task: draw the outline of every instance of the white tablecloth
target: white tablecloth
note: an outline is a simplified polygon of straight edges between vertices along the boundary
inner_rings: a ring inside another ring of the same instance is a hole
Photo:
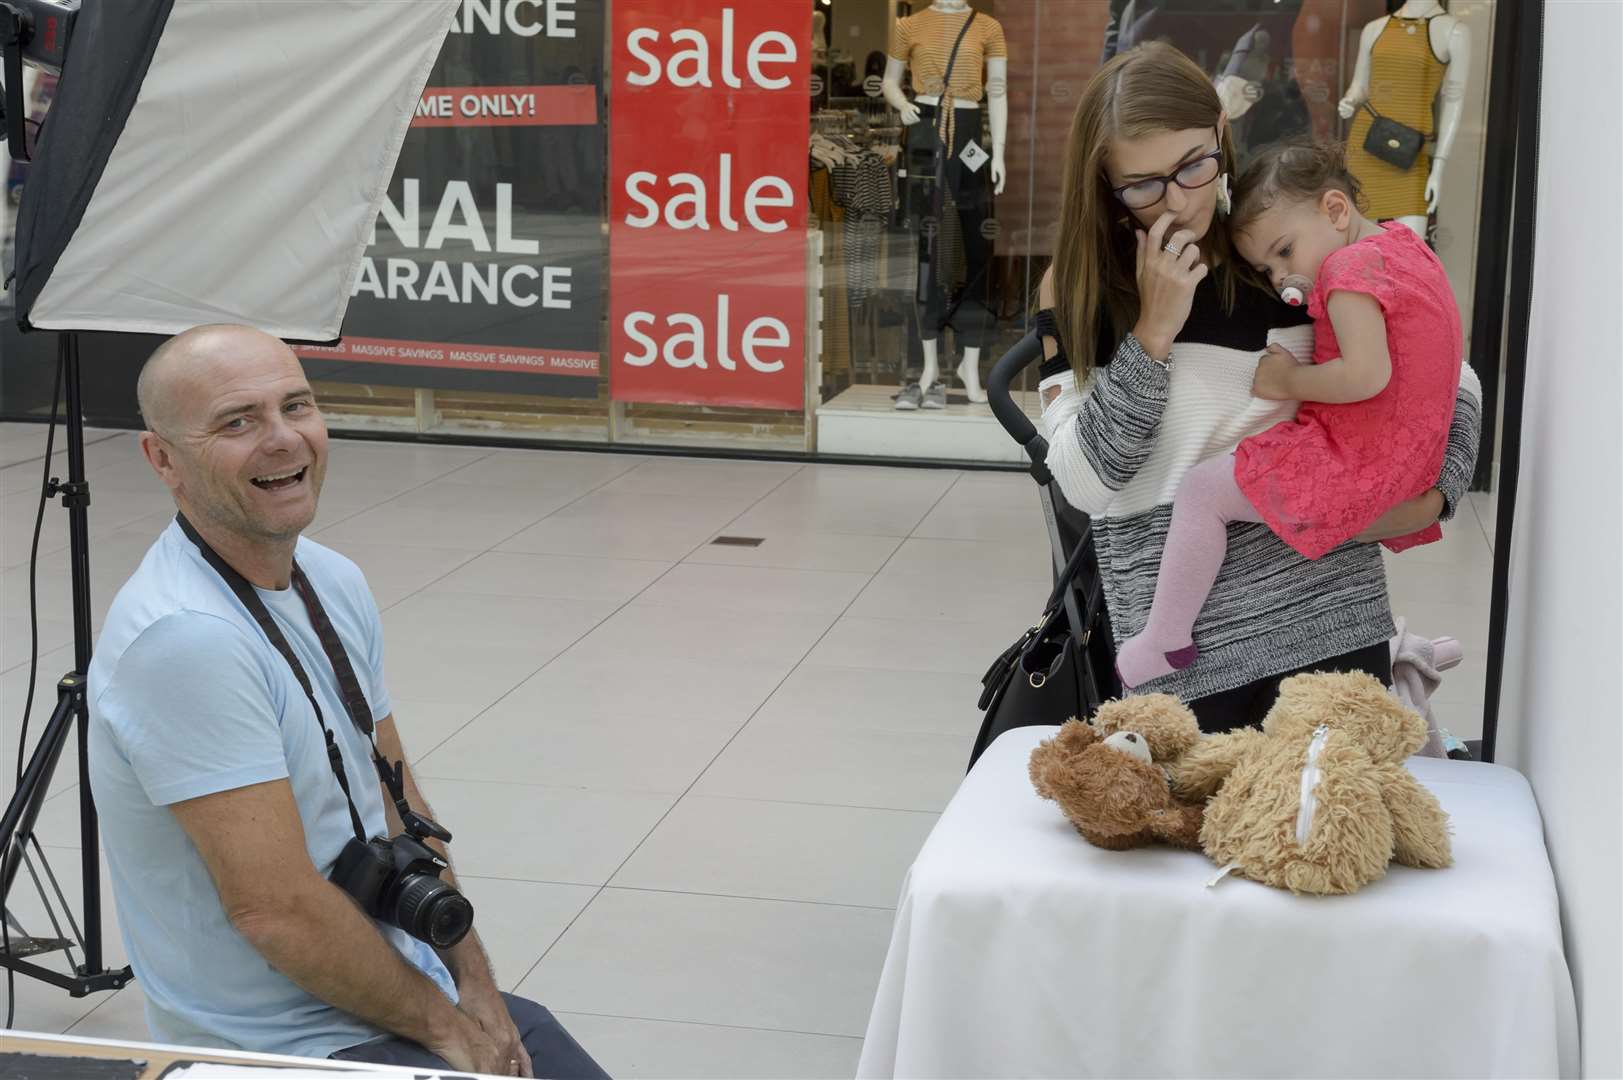
[[[1577,1075],[1578,1049],[1574,996],[1563,952],[1555,888],[1532,791],[1519,773],[1499,766],[1417,758],[1409,766],[1453,818],[1455,867],[1437,872],[1393,866],[1384,879],[1349,897],[1306,898],[1233,877],[1207,889],[1216,868],[1201,854],[1157,847],[1110,853],[1077,836],[1056,805],[1037,798],[1026,775],[1029,753],[1054,727],[1011,730],[990,747],[947,808],[907,876],[859,1067],[858,1077],[1531,1076]]]

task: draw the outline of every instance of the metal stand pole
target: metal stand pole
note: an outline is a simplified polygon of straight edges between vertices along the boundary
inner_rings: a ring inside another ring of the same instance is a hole
[[[5,872],[0,883],[0,909],[9,900],[19,867],[25,862],[30,842],[38,849],[33,830],[63,748],[77,720],[82,891],[82,941],[84,961],[71,977],[27,961],[25,957],[51,951],[70,951],[73,944],[65,939],[14,938],[9,952],[0,952],[0,965],[69,990],[73,997],[122,987],[134,977],[128,967],[112,972],[103,967],[98,823],[89,781],[88,714],[85,678],[90,662],[93,637],[90,598],[88,522],[89,487],[85,477],[83,419],[77,334],[59,334],[59,356],[66,390],[68,481],[49,480],[46,497],[61,496],[69,517],[75,667],[58,682],[58,702],[17,789],[0,820],[0,852],[6,852]]]

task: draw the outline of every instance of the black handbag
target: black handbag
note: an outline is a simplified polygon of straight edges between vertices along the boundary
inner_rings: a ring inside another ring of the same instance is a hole
[[[1058,725],[1069,719],[1089,717],[1107,697],[1119,692],[1113,670],[1108,619],[1091,539],[1085,532],[1075,547],[1036,623],[994,660],[984,676],[978,706],[985,714],[968,763],[971,768],[989,745],[1005,731],[1021,726]]]
[[[1364,106],[1374,118],[1364,141],[1364,150],[1373,156],[1397,168],[1405,170],[1412,168],[1428,137],[1421,131],[1381,115],[1366,102]]]

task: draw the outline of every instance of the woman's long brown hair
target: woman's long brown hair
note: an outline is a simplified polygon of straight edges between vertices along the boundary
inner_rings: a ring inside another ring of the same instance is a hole
[[[1104,163],[1111,138],[1219,126],[1222,106],[1209,77],[1181,51],[1160,42],[1135,47],[1106,63],[1086,86],[1074,116],[1066,145],[1061,214],[1053,266],[1056,321],[1079,382],[1084,381],[1101,358],[1095,356],[1101,323],[1117,338],[1125,336],[1137,322],[1139,311],[1135,267],[1134,220],[1110,189]],[[1233,303],[1235,256],[1226,230],[1215,216],[1207,235],[1198,241],[1204,260],[1213,265],[1225,307]],[[1221,136],[1221,172],[1233,174],[1236,162],[1226,126]]]

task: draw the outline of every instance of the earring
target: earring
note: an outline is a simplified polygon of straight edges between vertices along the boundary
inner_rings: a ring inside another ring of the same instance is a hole
[[[1219,177],[1216,199],[1216,210],[1219,216],[1226,217],[1232,212],[1232,199],[1230,179],[1230,174],[1224,173]]]

